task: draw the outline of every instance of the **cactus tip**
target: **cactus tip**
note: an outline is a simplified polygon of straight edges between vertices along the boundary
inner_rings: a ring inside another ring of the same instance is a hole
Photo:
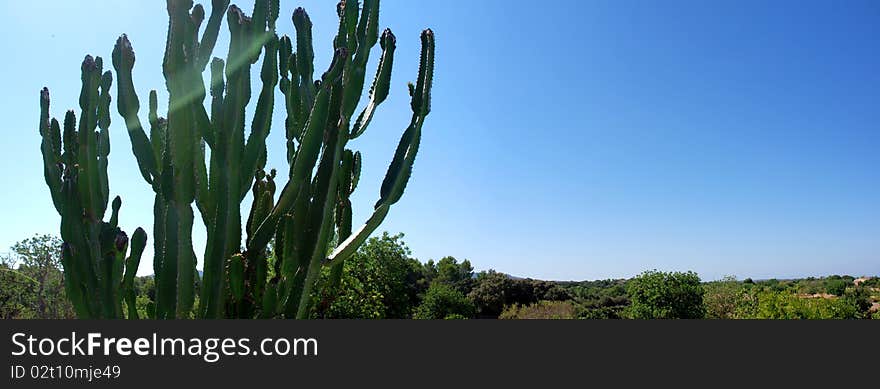
[[[294,11],[292,18],[294,25],[300,25],[301,23],[310,24],[310,19],[307,13],[303,7],[297,7]]]
[[[119,230],[117,233],[115,240],[115,246],[118,252],[119,251],[124,251],[126,248],[128,244],[128,238],[127,234],[123,231]]]
[[[82,70],[85,71],[92,71],[97,70],[97,65],[94,58],[90,55],[86,55],[82,63]]]
[[[104,72],[102,76],[101,83],[102,88],[106,90],[109,89],[112,84],[113,79],[112,72],[108,70]]]
[[[205,15],[205,11],[202,5],[200,4],[196,4],[191,13],[191,17],[193,21],[197,26],[201,24],[204,19]]]
[[[380,47],[384,50],[389,43],[392,47],[396,47],[396,38],[390,28],[386,28],[383,32],[380,42]]]
[[[122,64],[120,61],[124,59],[124,63],[133,65],[135,61],[135,55],[131,43],[126,34],[122,34],[117,40],[117,41],[112,54],[113,67],[119,68]]]

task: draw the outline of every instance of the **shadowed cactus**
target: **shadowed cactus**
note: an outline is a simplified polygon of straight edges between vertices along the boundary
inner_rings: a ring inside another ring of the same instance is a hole
[[[380,197],[366,223],[353,233],[350,196],[359,184],[362,155],[347,148],[348,142],[364,134],[377,108],[389,94],[396,39],[389,29],[378,35],[379,0],[338,2],[339,26],[331,66],[315,81],[311,19],[301,7],[292,14],[296,40],[276,34],[279,0],[256,0],[251,17],[227,0],[213,0],[206,26],[199,37],[206,11],[191,0],[167,0],[169,23],[163,68],[169,99],[165,118],[159,116],[156,91],[149,93],[149,137],[138,116],[140,108],[132,77],[136,54],[125,34],[118,38],[112,57],[118,80],[118,110],[125,123],[141,175],[154,191],[154,268],[156,284],[155,318],[186,318],[192,313],[197,289],[199,300],[197,318],[308,317],[310,298],[322,266],[333,266],[331,282],[338,282],[343,263],[385,219],[390,207],[400,199],[410,176],[419,145],[423,123],[429,112],[434,60],[434,33],[428,29],[421,34],[422,52],[417,82],[409,85],[413,115],[400,140],[380,189]],[[275,169],[266,173],[267,137],[271,128],[276,85],[284,96],[286,152],[289,165],[286,184],[277,191]],[[207,231],[203,278],[198,277],[192,241],[195,202]],[[365,107],[355,117],[364,89],[370,53],[378,42],[382,52]],[[244,115],[251,100],[251,68],[261,59],[259,92],[249,129]],[[231,35],[226,60],[211,57],[224,16]],[[102,86],[97,112],[108,126],[109,82]],[[104,166],[104,175],[95,179],[95,188],[106,188],[106,154],[98,153],[86,163]],[[244,226],[239,207],[249,191],[254,198]],[[43,132],[45,150],[55,150],[51,124]],[[274,243],[274,276],[269,280],[267,246]],[[210,64],[210,86],[206,89],[203,74]],[[97,138],[106,142],[106,126]],[[123,282],[130,284],[127,272]]]
[[[128,317],[137,318],[133,283],[138,264],[146,243],[146,233],[138,227],[131,240],[131,255],[127,258],[129,239],[126,233],[118,228],[118,216],[122,200],[117,196],[112,203],[112,214],[109,222],[103,222],[109,199],[109,186],[107,174],[108,158],[110,152],[109,131],[110,120],[109,111],[112,77],[109,71],[102,74],[103,60],[86,56],[82,64],[82,88],[80,96],[81,115],[78,124],[74,111],[67,111],[63,125],[63,134],[58,121],[49,115],[50,96],[47,87],[42,90],[40,96],[41,110],[39,124],[45,178],[55,207],[61,218],[62,260],[67,294],[80,318],[124,318],[123,300],[128,307]]]

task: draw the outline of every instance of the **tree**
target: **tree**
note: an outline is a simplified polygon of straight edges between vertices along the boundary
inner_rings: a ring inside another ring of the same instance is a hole
[[[704,291],[697,274],[693,272],[681,272],[667,273],[654,270],[645,272],[631,280],[627,285],[627,290],[631,300],[629,311],[631,317],[637,319],[699,319],[705,317],[706,311],[703,301]]]
[[[499,319],[574,319],[576,310],[574,304],[569,301],[541,301],[528,305],[515,304],[506,308],[499,317]]]
[[[491,270],[485,273],[481,273],[477,278],[476,285],[468,295],[473,302],[480,316],[486,318],[497,318],[502,312],[507,305],[513,303],[512,292],[514,285],[514,280],[505,274]]]
[[[505,274],[491,270],[480,274],[477,278],[473,287],[468,296],[474,303],[480,316],[484,318],[497,318],[507,306],[518,304],[525,305],[536,303],[543,300],[552,301],[566,301],[572,298],[570,293],[553,282],[528,279],[514,279]]]
[[[342,276],[339,286],[335,289],[317,288],[323,292],[314,296],[315,302],[313,316],[323,318],[411,318],[413,308],[418,304],[419,283],[421,264],[411,257],[411,252],[403,240],[404,234],[389,235],[386,231],[382,236],[372,238],[354,255],[344,262]],[[321,283],[327,283],[330,273],[329,268],[322,273]]]
[[[417,308],[414,315],[414,319],[431,319],[462,318],[460,317],[470,318],[474,316],[475,312],[475,308],[472,302],[462,293],[456,289],[443,283],[435,282],[430,287],[426,293],[423,301]]]
[[[468,294],[474,285],[473,268],[469,261],[465,260],[460,263],[453,256],[448,256],[439,260],[436,265],[436,271],[430,271],[426,274],[437,274],[431,283],[437,282],[442,283],[454,288],[463,294]]]
[[[736,318],[736,312],[739,301],[741,299],[743,287],[734,276],[728,276],[719,281],[709,283],[704,286],[705,294],[703,299],[706,309],[707,318],[714,319],[731,319]]]
[[[827,293],[837,296],[843,296],[846,290],[847,285],[847,281],[838,276],[834,276],[834,278],[830,278],[826,281],[825,288]]]
[[[32,237],[16,243],[11,247],[12,255],[5,258],[0,266],[0,282],[2,286],[0,294],[0,314],[5,318],[30,318],[45,319],[74,317],[73,309],[66,297],[64,280],[60,262],[61,240],[51,235],[36,235]]]
[[[851,290],[845,291],[844,295],[842,299],[855,308],[859,316],[866,318],[870,318],[871,315],[870,310],[872,306],[872,302],[871,294],[868,289],[860,285]]]

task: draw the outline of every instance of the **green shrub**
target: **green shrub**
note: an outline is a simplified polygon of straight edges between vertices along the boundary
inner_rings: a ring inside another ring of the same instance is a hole
[[[500,314],[499,319],[572,319],[576,318],[574,304],[569,301],[540,301],[536,303],[528,305],[521,305],[517,304],[508,307]]]
[[[426,293],[422,302],[417,308],[414,314],[414,319],[444,319],[451,315],[459,315],[463,317],[470,318],[474,316],[475,312],[475,308],[473,304],[463,293],[448,285],[435,282],[430,287]]]
[[[862,317],[857,308],[852,302],[842,298],[804,298],[789,292],[761,292],[756,295],[757,307],[754,318],[763,319],[854,319]]]
[[[826,281],[825,288],[827,293],[837,296],[843,296],[845,292],[848,283],[844,279],[838,278],[833,278]]]
[[[638,319],[699,319],[705,317],[706,311],[703,301],[704,291],[697,274],[693,272],[677,272],[667,273],[654,270],[646,272],[632,279],[627,285],[627,289],[631,302],[628,314],[631,318]]]

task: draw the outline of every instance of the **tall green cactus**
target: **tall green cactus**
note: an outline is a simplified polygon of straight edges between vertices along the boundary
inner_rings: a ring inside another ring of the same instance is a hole
[[[61,216],[62,256],[66,290],[79,318],[124,318],[123,300],[128,307],[128,318],[137,318],[133,282],[146,241],[146,233],[138,227],[131,240],[131,252],[128,258],[129,237],[118,227],[118,215],[122,200],[117,196],[112,203],[112,214],[109,222],[102,221],[107,208],[109,197],[109,185],[107,171],[110,150],[109,135],[110,116],[109,111],[112,76],[109,71],[102,74],[103,60],[86,56],[82,64],[82,88],[80,96],[81,114],[77,129],[76,116],[72,110],[65,114],[63,136],[58,120],[49,117],[50,96],[47,87],[41,91],[39,129],[42,139],[41,149],[43,156],[44,176],[56,209]]]
[[[430,29],[423,32],[421,62],[416,85],[410,84],[413,119],[403,134],[387,172],[372,216],[353,234],[350,196],[358,185],[362,155],[347,148],[347,143],[365,132],[379,106],[389,94],[396,40],[390,29],[378,34],[379,1],[340,1],[337,8],[340,21],[331,66],[315,81],[311,20],[301,7],[291,17],[296,31],[295,44],[288,36],[276,36],[279,0],[256,0],[252,17],[226,0],[212,0],[211,14],[203,33],[198,36],[206,11],[191,0],[166,0],[169,24],[163,67],[169,98],[167,117],[159,117],[156,91],[149,93],[149,136],[138,118],[139,102],[131,75],[136,55],[125,34],[118,39],[111,58],[118,77],[118,111],[124,119],[140,173],[154,191],[154,268],[157,287],[154,318],[183,318],[191,316],[197,288],[200,292],[197,318],[307,317],[312,293],[323,265],[331,266],[337,280],[343,263],[383,221],[392,205],[399,200],[410,177],[425,118],[429,112],[434,58],[434,36]],[[101,84],[101,105],[90,106],[102,123],[97,156],[80,162],[80,171],[103,170],[103,175],[88,175],[89,185],[75,193],[88,206],[106,208],[106,153],[101,154],[105,142],[110,83]],[[276,199],[275,169],[266,174],[267,137],[271,128],[276,85],[284,95],[286,147],[289,166],[287,182]],[[192,243],[195,202],[208,234],[204,258],[204,277],[199,280]],[[383,50],[366,106],[354,117],[363,92],[370,52],[378,42]],[[251,98],[251,68],[261,57],[260,90],[249,131],[245,130],[245,114]],[[231,38],[227,59],[210,58],[225,14]],[[57,155],[51,124],[41,125],[45,154]],[[133,300],[133,272],[119,278],[125,301]],[[135,267],[147,236],[140,230],[135,235],[131,265]],[[240,204],[251,191],[253,200],[246,224],[242,226]],[[267,246],[274,241],[274,277],[268,280]],[[53,200],[65,196],[57,182],[51,179]],[[202,75],[210,63],[210,89],[206,90]],[[47,183],[51,174],[59,175],[47,161]],[[209,109],[204,102],[209,90],[211,95]],[[85,269],[82,274],[92,276],[100,273]],[[68,211],[55,201],[60,214]],[[84,296],[83,301],[101,304]],[[245,248],[240,246],[245,232]]]
[[[367,0],[361,12],[356,1],[341,1],[337,8],[340,22],[337,36],[334,40],[335,52],[333,62],[318,82],[312,82],[312,62],[311,21],[301,7],[294,12],[293,21],[296,28],[297,52],[293,54],[290,39],[283,37],[279,48],[281,77],[280,87],[285,96],[287,112],[286,129],[290,167],[289,179],[273,209],[248,240],[246,255],[263,249],[274,233],[276,259],[280,264],[276,279],[269,281],[277,296],[264,296],[264,309],[273,309],[270,302],[275,301],[274,313],[289,317],[305,318],[308,314],[310,298],[322,266],[330,264],[337,280],[343,261],[354,252],[382,222],[391,206],[399,200],[408,181],[418,147],[424,120],[429,112],[434,58],[434,37],[431,29],[422,33],[422,55],[417,86],[411,86],[413,119],[401,139],[382,186],[381,196],[371,217],[355,234],[351,233],[351,204],[348,197],[356,188],[360,173],[361,156],[346,148],[348,142],[364,133],[376,109],[388,96],[396,39],[389,29],[384,31],[380,41],[378,32],[379,0]],[[370,50],[381,41],[382,56],[370,92],[370,100],[352,125],[352,119],[362,94]],[[342,243],[327,256],[334,235]]]

